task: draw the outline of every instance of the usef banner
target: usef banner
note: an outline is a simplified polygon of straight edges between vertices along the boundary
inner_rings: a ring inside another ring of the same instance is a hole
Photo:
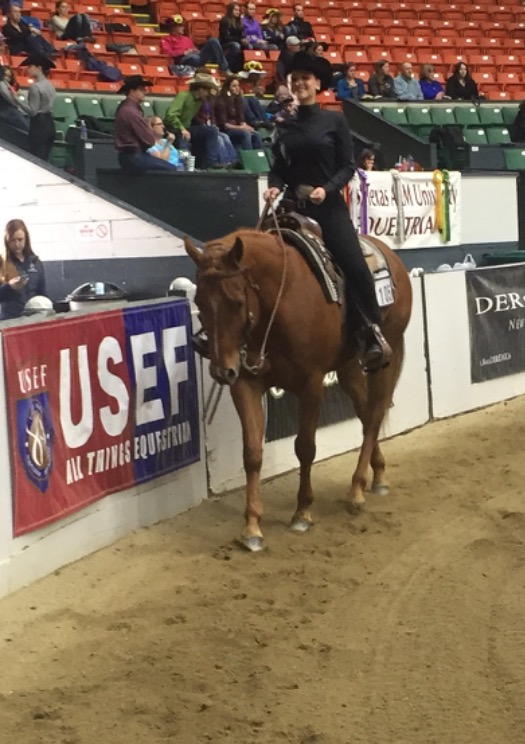
[[[471,381],[477,383],[525,371],[525,264],[513,265],[475,270],[465,271],[470,332],[471,364]]]
[[[199,460],[199,420],[195,360],[189,342],[191,332],[189,307],[186,301],[175,301],[74,317],[5,330],[3,335],[9,411],[9,422],[14,479],[14,534],[19,535],[57,520],[106,495],[154,478]]]

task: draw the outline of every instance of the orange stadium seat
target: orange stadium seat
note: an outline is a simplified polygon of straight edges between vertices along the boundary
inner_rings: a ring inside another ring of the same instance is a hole
[[[362,49],[358,49],[353,47],[349,49],[345,49],[343,54],[343,58],[345,62],[353,62],[357,65],[369,64],[369,60],[367,51]]]
[[[494,69],[495,65],[495,61],[493,55],[477,54],[475,53],[471,54],[469,53],[468,57],[470,66],[478,70],[484,71],[483,70],[487,71]]]
[[[430,36],[419,35],[417,36],[407,36],[406,42],[408,47],[410,47],[415,50],[423,47],[427,48],[431,46],[431,40]]]
[[[139,62],[132,63],[126,62],[119,62],[118,66],[124,76],[138,75],[142,75],[144,71],[141,63]]]
[[[383,45],[390,48],[397,47],[403,47],[407,45],[407,37],[402,35],[389,35],[383,37]]]
[[[495,66],[500,70],[507,70],[511,71],[520,70],[525,66],[525,58],[514,54],[495,54],[494,57]]]
[[[382,59],[390,60],[395,54],[396,48],[389,48],[384,46],[382,47],[368,47],[367,51],[369,58],[372,62],[378,61]]]
[[[383,42],[381,37],[377,35],[373,34],[367,35],[369,34],[358,35],[357,41],[359,46],[365,47],[374,46],[380,46]]]

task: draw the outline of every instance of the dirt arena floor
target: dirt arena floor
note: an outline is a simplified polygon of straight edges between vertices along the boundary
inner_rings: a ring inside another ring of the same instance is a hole
[[[243,497],[238,493],[210,501],[183,516],[138,532],[0,602],[0,744],[223,744],[511,744],[525,741],[525,397],[430,426],[385,443],[392,491],[388,498],[370,497],[363,513],[353,517],[344,510],[344,491],[356,455],[351,453],[315,467],[317,525],[308,535],[292,535],[285,527],[294,509],[295,474],[271,481],[264,486],[266,552],[250,556],[233,545],[242,521]]]

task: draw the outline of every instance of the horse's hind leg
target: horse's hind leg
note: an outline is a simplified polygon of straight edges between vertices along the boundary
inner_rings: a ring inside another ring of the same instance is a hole
[[[310,509],[313,501],[313,493],[311,483],[311,468],[316,452],[315,437],[323,395],[323,376],[317,376],[309,381],[299,396],[299,423],[298,434],[295,440],[295,452],[300,464],[300,480],[297,498],[297,509],[291,520],[290,528],[297,532],[306,532],[313,523]]]
[[[251,551],[261,550],[263,546],[263,537],[260,524],[263,512],[260,490],[260,473],[262,464],[264,429],[265,423],[262,402],[263,390],[257,386],[240,378],[231,389],[231,394],[241,422],[243,435],[243,451],[244,467],[246,475],[246,502],[245,517],[246,523],[241,538],[242,544]]]
[[[389,490],[389,486],[385,479],[385,459],[377,440],[372,451],[370,463],[373,471],[372,492],[380,496],[384,496],[388,494]]]

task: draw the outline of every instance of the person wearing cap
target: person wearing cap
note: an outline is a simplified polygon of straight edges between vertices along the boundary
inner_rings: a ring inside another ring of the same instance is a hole
[[[245,37],[249,43],[249,49],[269,49],[268,43],[264,40],[261,25],[255,16],[257,8],[256,4],[251,0],[248,1],[244,7],[244,13],[242,17],[242,23]],[[271,48],[275,49],[278,47],[273,47]]]
[[[218,127],[212,124],[211,116],[206,117],[206,124],[196,120],[196,116],[204,105],[209,103],[211,109],[210,97],[219,90],[214,78],[210,73],[198,71],[190,83],[189,90],[179,92],[170,105],[165,116],[165,123],[168,129],[176,134],[178,147],[185,145],[190,147],[192,153],[196,158],[197,167],[218,167],[220,163],[219,132]]]
[[[285,190],[285,197],[293,199],[297,211],[317,221],[321,226],[326,247],[345,276],[347,306],[357,312],[361,327],[359,334],[364,350],[360,359],[365,370],[372,372],[389,363],[392,352],[381,331],[381,315],[375,292],[374,282],[362,253],[360,245],[341,191],[350,181],[355,171],[352,137],[343,113],[321,109],[316,102],[318,92],[327,89],[331,81],[331,67],[328,61],[301,51],[293,57],[290,67],[292,90],[299,102],[296,117],[280,126],[273,147],[274,160],[268,178],[268,188],[264,194],[265,201],[272,202]]]
[[[264,96],[264,88],[261,81],[266,74],[260,62],[256,60],[252,60],[244,64],[243,70],[238,75],[243,95],[243,99],[245,119],[248,124],[255,128],[265,124],[265,112],[261,104],[259,97]]]
[[[296,36],[302,41],[310,41],[315,39],[315,35],[312,26],[304,17],[304,8],[302,4],[298,3],[293,5],[294,15],[290,22],[285,28],[285,36]]]
[[[118,154],[119,164],[123,171],[129,174],[136,175],[149,170],[156,170],[173,171],[173,167],[167,162],[148,153],[147,150],[155,144],[156,140],[154,133],[145,120],[140,105],[145,99],[147,92],[147,88],[153,84],[139,75],[134,75],[127,78],[118,93],[124,93],[126,97],[118,106],[115,116],[114,141]]]
[[[30,237],[26,224],[21,219],[12,219],[6,224],[4,234],[4,251],[0,258],[0,320],[20,317],[24,311],[25,304],[33,297],[46,295],[46,285],[44,268],[42,263],[32,249]]]
[[[161,40],[161,52],[172,58],[174,64],[198,68],[209,63],[217,64],[223,73],[230,74],[229,65],[219,40],[215,38],[210,38],[198,49],[190,37],[185,34],[185,23],[182,15],[176,15],[166,20],[164,24],[169,34]]]
[[[281,52],[277,60],[276,67],[276,76],[279,82],[283,84],[287,84],[287,70],[291,63],[293,56],[301,50],[301,40],[296,36],[290,36],[286,38],[284,49]]]
[[[284,48],[285,36],[281,15],[281,11],[275,8],[271,8],[266,10],[262,24],[262,31],[264,40],[268,43],[270,49],[276,49],[281,50]]]
[[[43,55],[34,53],[25,58],[20,65],[28,67],[28,75],[35,80],[28,91],[28,106],[30,119],[28,140],[30,153],[44,160],[49,160],[55,136],[55,127],[52,113],[56,92],[54,87],[47,77],[50,69],[55,68],[55,64],[48,58]]]

